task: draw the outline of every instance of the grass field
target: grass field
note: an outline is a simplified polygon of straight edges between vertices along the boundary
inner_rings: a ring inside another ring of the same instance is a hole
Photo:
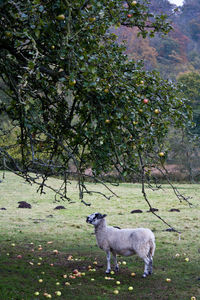
[[[174,232],[166,232],[167,226],[149,212],[141,193],[141,186],[137,184],[121,184],[113,189],[119,197],[113,197],[110,201],[96,194],[86,197],[87,201],[91,203],[90,207],[80,203],[78,196],[78,190],[75,182],[69,185],[69,195],[75,203],[62,202],[54,203],[54,193],[47,191],[45,195],[36,194],[37,187],[30,185],[11,173],[6,173],[6,177],[0,184],[0,224],[1,228],[0,241],[0,300],[65,299],[89,299],[94,300],[125,299],[173,299],[184,300],[193,298],[200,299],[200,185],[178,185],[180,192],[192,197],[191,201],[194,205],[190,208],[186,203],[180,203],[168,185],[163,185],[163,190],[156,191],[148,190],[148,196],[153,207],[159,208],[159,215],[178,230],[182,232],[180,241],[178,234]],[[106,260],[104,252],[97,248],[92,226],[85,222],[86,216],[96,211],[107,214],[107,224],[123,227],[149,227],[154,231],[156,238],[156,250],[154,260],[154,274],[145,279],[140,278],[143,272],[143,262],[136,256],[118,258],[121,263],[120,273],[108,275],[105,279]],[[32,205],[32,209],[24,209],[18,208],[18,201],[26,201]],[[102,186],[89,183],[91,189],[106,191]],[[133,209],[141,209],[144,213],[136,214],[130,214]],[[63,205],[67,209],[59,210],[53,209],[58,205]],[[52,178],[50,184],[57,186],[59,181]],[[178,208],[181,212],[169,212],[171,208]],[[74,268],[79,270],[78,276],[72,275]],[[131,272],[135,272],[136,276],[132,277]],[[113,294],[116,289],[119,294]],[[130,292],[129,287],[134,287]],[[120,284],[115,283],[120,280]],[[167,282],[168,277],[171,281]]]

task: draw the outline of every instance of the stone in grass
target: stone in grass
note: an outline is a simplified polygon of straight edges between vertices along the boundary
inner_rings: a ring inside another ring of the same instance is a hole
[[[19,204],[18,208],[26,208],[31,209],[32,208],[31,204],[30,204],[25,201],[20,201],[18,202]]]
[[[133,210],[132,209],[131,214],[136,213],[143,213],[143,211],[139,209],[135,209],[137,210]]]
[[[177,231],[173,228],[168,228],[164,231],[170,232],[174,232]]]
[[[53,209],[55,210],[56,209],[58,210],[63,209],[67,209],[65,207],[60,205],[61,206],[57,206]]]
[[[180,212],[180,210],[178,209],[173,208],[168,211],[170,212]]]
[[[156,208],[151,208],[146,212],[155,212],[160,211]]]

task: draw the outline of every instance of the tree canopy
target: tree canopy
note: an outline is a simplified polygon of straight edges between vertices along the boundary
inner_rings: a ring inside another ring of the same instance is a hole
[[[149,10],[148,1],[78,0],[20,1],[0,0],[0,87],[4,96],[0,101],[1,114],[6,115],[8,122],[1,125],[0,157],[5,168],[13,171],[31,181],[38,182],[42,192],[48,176],[61,174],[64,180],[60,190],[55,191],[66,199],[68,178],[72,175],[78,179],[81,199],[87,190],[83,182],[88,178],[98,181],[107,173],[115,169],[123,176],[136,176],[144,181],[144,176],[152,167],[161,164],[167,155],[167,150],[163,148],[163,141],[170,125],[183,128],[188,120],[190,114],[185,102],[179,98],[176,87],[168,81],[161,78],[158,73],[145,71],[141,62],[128,59],[122,46],[118,44],[111,28],[118,26],[136,27],[142,37],[153,36],[155,32],[167,33],[172,28],[165,15],[155,15]],[[85,172],[88,168],[92,168],[90,173]],[[43,180],[39,180],[41,175]]]

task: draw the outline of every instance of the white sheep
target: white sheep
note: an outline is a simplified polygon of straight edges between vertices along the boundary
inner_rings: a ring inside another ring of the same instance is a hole
[[[110,264],[110,252],[112,252],[114,259],[115,266],[115,270],[118,271],[119,270],[119,266],[117,262],[117,254],[124,256],[130,256],[136,254],[143,259],[144,263],[145,263],[144,272],[142,277],[145,277],[153,273],[153,259],[155,248],[155,237],[153,233],[150,229],[146,228],[126,229],[121,229],[106,225],[105,214],[103,215],[99,213],[93,213],[87,217],[86,222],[92,224],[95,228],[95,232],[97,243],[100,248],[106,252],[107,256],[107,266],[106,273],[110,273],[111,269]]]

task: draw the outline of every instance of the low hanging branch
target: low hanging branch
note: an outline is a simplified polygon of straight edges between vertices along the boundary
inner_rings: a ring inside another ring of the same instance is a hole
[[[190,201],[189,203],[189,199],[191,199],[191,197],[186,197],[180,193],[176,187],[171,183],[167,175],[169,174],[167,169],[165,167],[163,163],[162,166],[163,170],[157,166],[156,169],[160,171],[160,172],[164,177],[167,181],[169,185],[170,185],[178,199],[179,199],[180,202],[184,201],[188,203],[187,204],[191,207],[193,205]],[[162,171],[164,170],[165,172]]]
[[[141,166],[141,176],[142,188],[142,192],[143,196],[149,207],[151,212],[165,224],[173,231],[178,233],[180,236],[181,232],[177,230],[172,226],[168,223],[161,217],[157,214],[156,214],[147,197],[145,189],[145,166],[143,162],[142,157],[140,152],[138,152]]]

